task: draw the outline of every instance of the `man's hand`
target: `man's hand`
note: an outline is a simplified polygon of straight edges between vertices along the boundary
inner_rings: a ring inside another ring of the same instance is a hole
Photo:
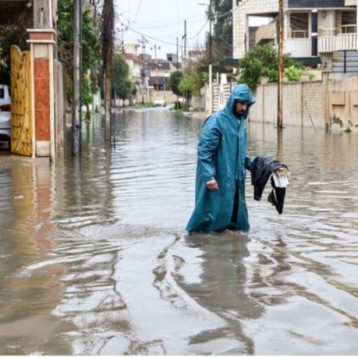
[[[219,188],[216,180],[214,179],[210,180],[206,182],[206,187],[211,190],[217,190]]]

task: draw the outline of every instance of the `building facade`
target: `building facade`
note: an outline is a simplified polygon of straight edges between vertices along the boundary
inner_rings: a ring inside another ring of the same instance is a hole
[[[357,61],[358,57],[357,30],[357,0],[283,0],[283,7],[284,20],[283,25],[283,51],[292,57],[300,59],[318,58],[323,67],[336,72],[358,72]],[[272,19],[272,25],[274,29],[273,38],[274,45],[277,45],[279,4],[277,0],[233,0],[233,16],[234,20],[233,35],[233,58],[241,59],[249,49],[249,38],[250,30],[249,21],[251,16],[264,16]]]
[[[60,75],[60,67],[56,59],[56,42],[57,0],[0,0],[0,20],[2,25],[11,25],[21,20],[26,22],[28,37],[28,50],[21,50],[14,44],[11,54],[11,91],[12,103],[11,126],[11,151],[17,154],[36,157],[46,157],[55,158],[55,146],[58,141],[58,133],[60,129],[57,125],[57,118],[61,117],[59,106],[58,92],[61,92],[57,86]]]
[[[144,52],[138,54],[139,44],[128,44],[130,43],[116,46],[116,52],[122,54],[129,67],[130,77],[137,87],[136,97],[133,98],[134,102],[149,102],[153,100],[153,98],[159,95],[164,96],[168,103],[174,100],[171,93],[168,89],[168,81],[171,73],[182,67],[175,54],[167,54],[167,59],[155,58]]]

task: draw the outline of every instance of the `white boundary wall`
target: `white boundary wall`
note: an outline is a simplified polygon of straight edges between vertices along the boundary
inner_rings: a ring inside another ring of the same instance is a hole
[[[349,129],[358,130],[358,74],[336,74],[327,72],[323,72],[320,80],[303,80],[299,82],[284,83],[283,88],[283,126],[299,126],[330,129]],[[256,102],[252,107],[250,111],[250,120],[255,122],[270,123],[277,124],[277,84],[260,84],[254,92]],[[221,107],[223,96],[225,104],[230,93],[229,88],[233,88],[234,84],[229,84],[221,85],[215,84],[213,87],[213,96],[214,111]],[[206,87],[205,95],[202,96],[208,97],[208,87]],[[207,114],[210,112],[210,108],[204,108]]]

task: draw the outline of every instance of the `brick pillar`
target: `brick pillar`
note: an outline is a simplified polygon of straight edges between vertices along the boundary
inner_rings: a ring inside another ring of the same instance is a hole
[[[51,29],[28,29],[29,37],[28,43],[31,45],[33,80],[33,106],[32,106],[34,122],[33,123],[33,131],[34,155],[38,157],[48,157],[55,158],[54,147],[55,149],[54,117],[54,75],[53,71],[54,67],[54,55],[53,57],[55,42],[55,31]]]

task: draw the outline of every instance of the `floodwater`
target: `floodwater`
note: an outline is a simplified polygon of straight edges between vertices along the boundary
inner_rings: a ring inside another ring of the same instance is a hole
[[[120,112],[113,115],[113,133],[110,145],[105,145],[103,123],[99,117],[83,124],[82,160],[73,159],[67,152],[52,166],[45,160],[0,155],[0,271],[0,355],[261,355],[341,355],[358,354],[358,133],[328,133],[311,128],[289,127],[278,138],[275,126],[250,123],[249,128],[249,155],[270,154],[279,157],[292,171],[283,214],[279,215],[267,200],[268,187],[259,203],[254,201],[249,176],[247,182],[247,198],[252,228],[249,233],[232,232],[186,235],[184,228],[193,208],[197,139],[201,124],[200,120],[175,117],[167,108]]]

